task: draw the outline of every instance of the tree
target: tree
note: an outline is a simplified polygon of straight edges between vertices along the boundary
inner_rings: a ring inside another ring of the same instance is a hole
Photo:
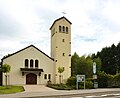
[[[110,47],[106,47],[101,50],[101,52],[98,52],[96,56],[100,58],[102,63],[101,68],[101,70],[106,72],[108,74],[114,74],[112,75],[117,74],[115,73],[119,71],[119,66],[120,66],[119,64],[120,60],[119,56],[120,52],[119,49],[120,51],[119,43],[116,47],[113,43]]]
[[[8,73],[10,72],[11,68],[11,66],[7,64],[3,64],[5,65],[2,65],[1,70],[1,72],[5,73],[6,80],[5,78],[6,82],[6,88],[8,84],[7,85],[8,77]]]
[[[93,61],[91,56],[89,54],[87,57],[84,55],[80,57],[79,56],[76,52],[75,52],[71,59],[71,72],[72,76],[79,75],[77,74],[82,74],[86,75],[87,78],[91,78],[93,73],[92,72],[92,67]]]
[[[94,62],[96,62],[96,70],[97,72],[101,71],[101,65],[102,63],[100,58],[98,57],[99,58],[94,58]]]
[[[62,81],[61,77],[61,73],[65,72],[64,71],[64,67],[58,67],[58,73],[60,73],[59,78],[60,85],[62,82],[61,79]]]
[[[76,75],[76,72],[79,61],[79,55],[75,52],[72,57],[71,60],[71,74],[72,76]]]

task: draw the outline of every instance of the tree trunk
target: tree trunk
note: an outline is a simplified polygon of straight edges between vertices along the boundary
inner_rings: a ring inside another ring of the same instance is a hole
[[[61,73],[59,76],[59,81],[61,85]]]

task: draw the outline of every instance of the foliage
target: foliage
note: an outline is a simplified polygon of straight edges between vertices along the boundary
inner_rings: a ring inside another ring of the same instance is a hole
[[[75,86],[76,84],[76,78],[77,77],[73,76],[67,79],[67,83],[66,84],[70,86]]]
[[[7,87],[8,83],[7,85],[8,77],[7,73],[10,72],[11,68],[11,66],[7,64],[3,64],[5,65],[2,65],[1,70],[1,72],[6,73],[5,77],[6,79],[5,78],[6,82],[6,89]]]
[[[93,87],[93,82],[91,81],[85,81],[85,88],[88,89],[92,89]]]
[[[7,73],[10,72],[11,68],[11,66],[7,64],[3,64],[5,65],[2,65],[1,70],[3,73]]]
[[[71,88],[76,89],[76,78],[77,77],[73,76],[69,78],[68,79],[66,85],[70,86]],[[85,88],[89,89],[93,88],[93,84],[92,79],[87,79],[85,82]],[[84,88],[84,82],[80,82],[79,84],[79,88]]]
[[[94,58],[94,62],[96,62],[96,68],[97,74],[100,70],[101,72],[101,67],[102,63],[100,58],[98,57],[99,58]]]
[[[61,90],[71,90],[73,89],[69,86],[65,84],[48,84],[47,86],[54,89]]]
[[[58,67],[58,73],[60,73],[60,74],[64,72],[64,67]]]
[[[117,46],[116,47],[113,43],[110,47],[106,47],[104,48],[99,52],[97,53],[96,57],[99,57],[101,59],[102,63],[101,70],[107,73],[107,74],[111,74],[114,75],[120,71],[120,44],[119,42]]]
[[[71,74],[72,76],[76,75],[77,72],[76,72],[78,64],[79,58],[78,54],[75,52],[71,59]]]
[[[98,74],[98,80],[97,78],[98,82],[98,86],[99,88],[112,87],[120,87],[120,74],[113,75],[107,74],[103,71],[101,73],[101,70]]]
[[[98,77],[97,82],[98,80],[98,86],[99,88],[103,88],[108,87],[108,76],[104,71],[100,72],[102,71],[98,72],[98,76],[96,77]]]
[[[0,94],[8,94],[20,92],[24,91],[24,88],[21,86],[11,86],[8,88],[7,88],[4,86],[0,86]]]
[[[83,73],[86,77],[87,78],[91,78],[93,74],[93,61],[95,61],[97,66],[97,69],[98,71],[101,70],[101,62],[100,58],[93,58],[93,56],[88,55],[87,57],[85,56],[78,57],[80,56],[76,53],[75,52],[71,59],[71,72],[72,76],[79,75],[77,74],[82,75]]]
[[[108,83],[108,87],[120,87],[120,74],[115,74],[117,75],[109,75]]]

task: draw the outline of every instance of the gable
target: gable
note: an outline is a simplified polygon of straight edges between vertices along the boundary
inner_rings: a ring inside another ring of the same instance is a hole
[[[21,53],[21,52],[26,50],[30,48],[34,48],[36,50],[40,53],[41,53],[48,58],[52,60],[54,60],[54,59],[50,57],[46,54],[33,45],[31,45],[27,47],[20,50],[16,52],[3,57],[2,60],[3,61],[5,59],[15,55]]]
[[[50,30],[51,30],[55,23],[60,20],[63,19],[65,19],[68,23],[72,24],[67,18],[63,16],[63,17],[60,18],[55,20],[50,28]]]

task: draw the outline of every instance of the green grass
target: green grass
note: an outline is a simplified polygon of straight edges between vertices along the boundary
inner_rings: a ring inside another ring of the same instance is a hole
[[[8,88],[5,87],[7,86],[0,86],[0,94],[7,94],[16,93],[24,91],[24,90],[23,86],[8,86]]]

